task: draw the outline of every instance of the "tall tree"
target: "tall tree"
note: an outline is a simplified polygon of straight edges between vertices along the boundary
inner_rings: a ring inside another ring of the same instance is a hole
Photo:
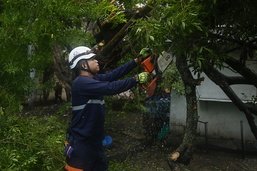
[[[106,18],[114,11],[119,8],[108,1],[81,1],[59,0],[55,1],[47,0],[24,0],[16,1],[2,0],[0,7],[1,8],[0,15],[0,44],[1,50],[0,59],[1,75],[0,73],[1,85],[0,93],[10,97],[15,97],[17,102],[23,101],[23,97],[27,91],[35,88],[34,82],[30,79],[29,74],[32,69],[36,71],[36,79],[45,81],[53,78],[46,78],[44,72],[52,68],[56,76],[65,86],[69,92],[70,77],[70,73],[68,72],[66,51],[75,46],[83,44],[91,47],[95,42],[92,32],[98,29],[94,24],[98,20],[100,21]],[[122,20],[123,13],[115,15],[112,19],[118,23]],[[9,102],[5,99],[0,100],[0,106],[7,107]],[[34,51],[29,56],[28,52],[28,46],[34,46]]]
[[[236,84],[252,84],[256,86],[255,79],[257,75],[245,67],[245,62],[249,57],[253,59],[256,46],[256,21],[254,21],[256,2],[252,1],[199,1],[195,0],[187,1],[174,0],[172,1],[149,1],[148,5],[151,9],[147,17],[134,20],[132,29],[127,39],[138,43],[136,45],[140,47],[150,47],[156,49],[158,53],[171,47],[172,51],[177,56],[177,65],[186,88],[192,91],[186,91],[186,97],[188,105],[187,116],[187,127],[183,142],[171,155],[171,160],[176,160],[185,154],[192,152],[192,147],[195,135],[197,122],[196,101],[194,90],[194,86],[199,84],[203,78],[193,79],[192,74],[188,72],[188,68],[193,68],[195,73],[205,72],[212,80],[222,88],[227,95],[238,108],[245,113],[253,134],[256,138],[256,128],[253,115],[256,115],[255,105],[248,105],[241,102],[229,85]],[[228,78],[219,76],[220,72],[214,72],[216,68],[222,68],[225,62],[242,75],[242,78]],[[240,58],[232,57],[227,53],[240,49],[242,52]],[[167,45],[167,40],[172,43]],[[119,31],[118,35],[122,34]]]
[[[143,44],[152,47],[154,47],[160,51],[167,49],[167,46],[171,46],[172,52],[177,56],[177,66],[179,70],[185,86],[190,88],[191,91],[186,91],[187,109],[187,115],[186,132],[182,143],[171,155],[170,159],[175,161],[191,151],[196,129],[196,112],[194,109],[196,106],[196,101],[190,98],[194,98],[194,93],[189,96],[192,91],[193,86],[200,82],[193,79],[188,72],[188,68],[192,67],[196,75],[205,72],[215,83],[219,85],[237,107],[244,112],[254,135],[256,138],[256,124],[254,120],[256,113],[256,106],[244,104],[236,95],[230,87],[233,84],[251,84],[256,86],[256,74],[246,68],[245,61],[249,58],[256,58],[254,54],[256,50],[256,30],[257,22],[254,18],[256,11],[257,3],[254,1],[228,1],[222,1],[176,0],[170,1],[154,1],[153,9],[150,16],[146,19],[137,21],[134,30],[134,37],[137,41],[144,42]],[[219,69],[223,67],[225,62],[243,76],[239,78],[228,78],[221,75],[215,68]],[[241,54],[239,59],[234,56],[229,56],[229,53],[236,50],[241,50]],[[165,44],[165,40],[169,40],[170,45]]]

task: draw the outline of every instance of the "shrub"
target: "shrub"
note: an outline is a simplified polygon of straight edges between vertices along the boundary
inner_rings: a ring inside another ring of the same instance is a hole
[[[23,171],[30,170],[46,171],[47,170],[60,170],[64,165],[63,147],[62,145],[64,140],[66,124],[60,120],[58,116],[24,116],[11,114],[7,114],[2,112],[0,119],[0,126],[1,130],[0,135],[0,140],[1,144],[0,149],[0,170],[19,170]]]

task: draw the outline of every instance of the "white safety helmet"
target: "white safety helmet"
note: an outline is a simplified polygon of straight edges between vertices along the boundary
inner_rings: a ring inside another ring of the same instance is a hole
[[[69,54],[69,63],[70,69],[76,68],[75,67],[80,60],[85,59],[89,59],[96,55],[96,54],[91,51],[91,49],[85,46],[81,46],[74,48]]]

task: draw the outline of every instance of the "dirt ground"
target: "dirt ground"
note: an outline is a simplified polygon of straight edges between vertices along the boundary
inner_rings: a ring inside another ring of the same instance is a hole
[[[136,168],[139,171],[171,171],[167,161],[168,154],[175,148],[176,148],[181,139],[176,136],[169,137],[170,142],[165,145],[158,141],[156,141],[150,144],[147,140],[146,133],[142,123],[142,115],[136,112],[125,113],[120,111],[108,112],[106,118],[106,134],[111,136],[113,140],[113,143],[111,147],[106,149],[106,153],[110,161],[116,161],[121,162],[125,161]],[[237,151],[223,149],[221,148],[214,148],[210,146],[205,146],[205,144],[199,145],[196,148],[192,159],[189,165],[184,165],[180,164],[176,171],[257,171],[257,151],[250,154],[246,154],[243,160],[241,153]],[[50,114],[56,112],[57,107],[55,105],[40,108],[40,112]],[[230,141],[227,146],[231,146],[233,145]],[[38,110],[36,113],[40,113]]]
[[[142,117],[137,113],[131,113],[127,114],[118,112],[107,115],[106,134],[110,135],[113,139],[113,143],[111,147],[106,150],[107,155],[110,161],[114,160],[119,161],[125,161],[136,168],[140,171],[167,171],[171,170],[166,160],[168,155],[172,150],[175,146],[165,145],[157,141],[150,145],[146,143],[146,139],[144,130],[142,124]],[[180,165],[174,170],[181,171],[257,171],[257,154],[245,155],[245,159],[242,159],[242,154],[234,152],[229,152],[225,150],[217,148],[216,149],[205,147],[201,145],[195,149],[194,155],[189,165]]]

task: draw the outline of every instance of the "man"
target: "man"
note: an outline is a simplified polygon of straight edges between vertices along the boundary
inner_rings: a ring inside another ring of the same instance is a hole
[[[90,48],[83,46],[79,46],[72,50],[69,55],[69,63],[70,67],[77,75],[72,84],[72,112],[73,114],[68,132],[68,141],[65,152],[67,164],[64,168],[68,171],[106,171],[108,167],[102,144],[102,141],[104,137],[104,124],[105,112],[103,96],[117,94],[125,91],[137,85],[137,83],[143,84],[147,82],[148,78],[148,73],[144,72],[139,74],[134,77],[118,80],[119,79],[137,66],[138,59],[135,59],[105,74],[98,74],[99,70],[99,66],[98,62],[94,57],[95,55]]]

